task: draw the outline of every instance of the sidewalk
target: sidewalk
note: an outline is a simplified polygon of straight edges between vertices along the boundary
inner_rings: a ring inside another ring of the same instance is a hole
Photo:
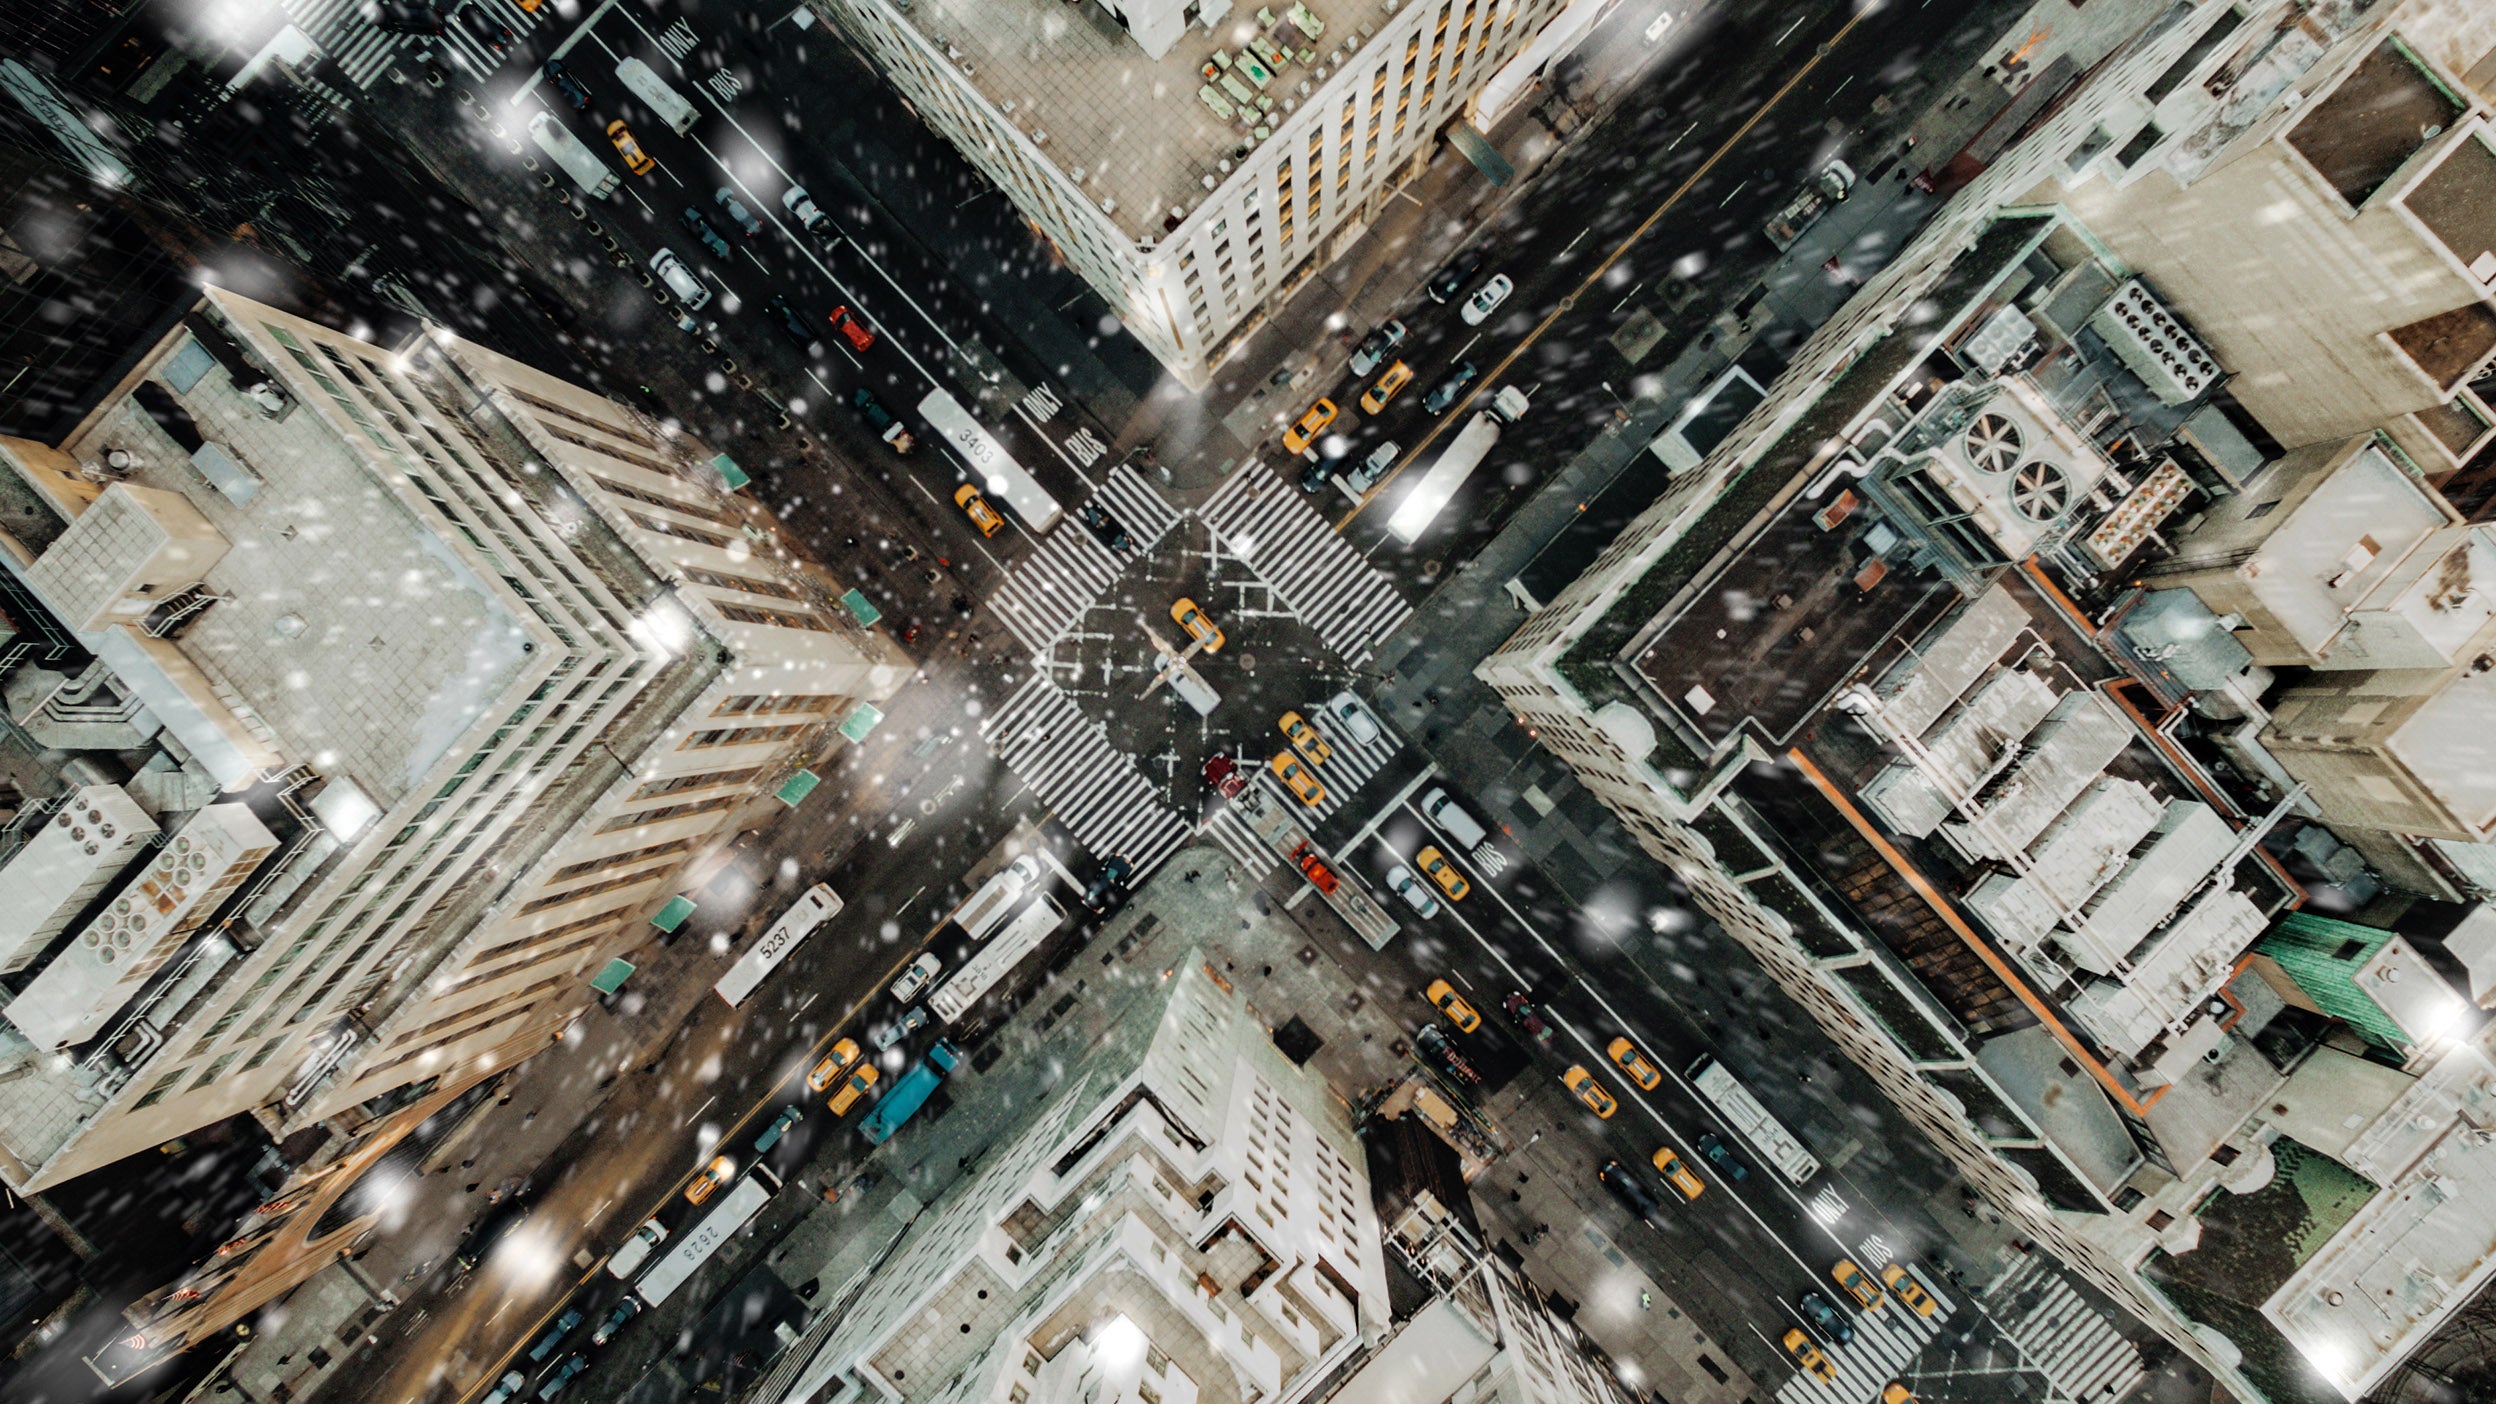
[[[889,701],[885,724],[864,743],[838,745],[837,765],[802,806],[792,811],[765,795],[750,813],[731,862],[710,876],[712,887],[741,889],[745,900],[707,901],[672,941],[645,927],[646,940],[624,954],[639,966],[619,994],[582,1012],[560,1042],[515,1067],[499,1095],[506,1105],[477,1113],[488,1121],[460,1134],[460,1143],[415,1167],[398,1202],[367,1238],[356,1260],[313,1277],[265,1316],[230,1372],[249,1399],[268,1399],[267,1386],[284,1380],[294,1398],[307,1399],[340,1377],[356,1381],[340,1398],[356,1397],[363,1384],[348,1367],[369,1340],[336,1334],[350,1318],[386,1334],[390,1323],[367,1309],[379,1292],[395,1293],[424,1313],[462,1284],[440,1277],[463,1227],[482,1212],[495,1189],[533,1180],[542,1187],[574,1160],[601,1124],[632,1124],[660,1090],[634,1074],[659,1064],[679,1040],[712,1023],[711,987],[745,937],[778,909],[776,900],[754,900],[778,885],[782,854],[804,854],[806,872],[837,864],[890,802],[889,792],[859,780],[870,772],[889,773],[947,694],[943,686],[912,686]],[[359,1294],[341,1268],[371,1284]]]
[[[1183,851],[1164,865],[1154,883],[1062,967],[1058,986],[1081,998],[1085,973],[1115,959],[1158,960],[1198,947],[1220,977],[1241,990],[1269,1030],[1295,1022],[1321,1043],[1308,1061],[1348,1103],[1412,1071],[1408,1034],[1431,1016],[1408,970],[1358,940],[1322,902],[1294,899],[1308,890],[1292,872],[1269,874],[1275,891],[1246,883],[1229,855],[1210,845]],[[1574,1191],[1592,1189],[1579,1142],[1524,1134],[1568,1112],[1555,1082],[1525,1075],[1484,1109],[1508,1125],[1507,1142],[1522,1149],[1497,1161],[1475,1186],[1475,1208],[1494,1239],[1518,1245],[1535,1222],[1567,1224],[1525,1253],[1525,1268],[1543,1291],[1558,1293],[1581,1328],[1619,1364],[1678,1404],[1735,1404],[1756,1388],[1718,1345],[1587,1219]],[[951,1085],[955,1110],[913,1126],[884,1151],[828,1167],[811,1165],[804,1185],[843,1184],[864,1169],[882,1177],[872,1190],[825,1206],[806,1195],[784,1196],[766,1214],[794,1207],[800,1218],[758,1228],[757,1241],[776,1239],[766,1262],[784,1282],[815,1284],[814,1317],[795,1356],[809,1354],[843,1304],[843,1292],[886,1253],[922,1206],[936,1202],[1014,1128],[961,1111],[972,1104],[1020,1104],[1028,1072],[1010,1054],[989,1073],[959,1070]],[[1000,1032],[1018,1045],[1035,1037],[1027,1016]],[[721,1286],[746,1270],[730,1264],[716,1269]],[[803,1363],[786,1358],[770,1367],[776,1378]],[[1532,1189],[1512,1202],[1503,1191],[1514,1181]],[[1150,929],[1144,946],[1129,943]]]

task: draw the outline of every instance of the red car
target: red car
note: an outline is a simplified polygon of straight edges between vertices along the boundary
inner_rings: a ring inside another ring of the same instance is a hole
[[[1314,886],[1323,893],[1333,894],[1339,886],[1339,877],[1323,860],[1315,849],[1305,841],[1300,844],[1292,855],[1295,863]]]
[[[828,320],[855,351],[865,352],[876,340],[874,332],[855,317],[846,306],[842,305],[835,308],[829,315]]]
[[[1230,757],[1216,754],[1206,761],[1203,772],[1206,783],[1224,798],[1233,798],[1245,790],[1250,782],[1249,774],[1243,773]]]
[[[1502,1002],[1503,1012],[1527,1034],[1539,1043],[1549,1043],[1552,1030],[1521,992],[1511,992]]]

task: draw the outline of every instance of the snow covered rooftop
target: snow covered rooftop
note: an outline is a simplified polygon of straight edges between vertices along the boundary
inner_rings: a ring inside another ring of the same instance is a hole
[[[501,692],[520,681],[530,636],[441,532],[386,486],[371,449],[348,438],[320,388],[283,356],[266,355],[292,402],[273,417],[220,365],[185,364],[190,333],[177,332],[143,383],[155,389],[115,399],[63,447],[77,459],[99,463],[111,448],[134,455],[130,484],[178,497],[229,545],[197,581],[216,600],[170,636],[115,653],[153,666],[163,687],[147,694],[153,710],[172,710],[166,689],[189,693],[203,712],[229,711],[271,752],[350,775],[387,808]],[[215,479],[198,462],[206,449],[218,450]]]

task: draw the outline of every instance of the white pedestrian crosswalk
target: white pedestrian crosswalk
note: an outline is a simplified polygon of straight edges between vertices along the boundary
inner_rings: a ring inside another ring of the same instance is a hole
[[[1383,728],[1378,739],[1363,745],[1339,727],[1331,729],[1313,722],[1331,752],[1324,762],[1307,768],[1324,789],[1324,798],[1315,805],[1306,805],[1281,782],[1265,759],[1288,746],[1279,733],[1274,734],[1275,748],[1259,758],[1258,788],[1268,793],[1268,801],[1295,815],[1305,827],[1313,827],[1343,808],[1369,779],[1381,770],[1402,746],[1402,738],[1390,728]],[[1301,708],[1304,718],[1315,718],[1319,710],[1312,704]]]
[[[1815,1331],[1814,1339],[1835,1370],[1835,1383],[1825,1383],[1813,1375],[1799,1370],[1776,1394],[1780,1404],[1873,1404],[1886,1386],[1908,1374],[1908,1365],[1939,1332],[1956,1307],[1952,1300],[1930,1286],[1928,1277],[1919,1273],[1915,1278],[1932,1295],[1936,1309],[1930,1318],[1916,1313],[1894,1297],[1887,1298],[1874,1310],[1858,1313],[1840,1294],[1825,1292],[1854,1327],[1855,1339],[1841,1347]],[[1791,1321],[1773,1333],[1780,1341]]]
[[[1192,826],[1164,802],[1127,755],[1110,743],[1100,722],[1085,717],[1076,704],[1045,675],[1033,675],[982,722],[981,735],[989,750],[1026,782],[1070,833],[1097,857],[1125,856],[1133,866],[1137,883],[1190,837]]]
[[[1246,563],[1329,649],[1356,666],[1413,612],[1385,573],[1371,566],[1327,521],[1309,506],[1303,494],[1258,463],[1250,462],[1221,487],[1199,512],[1224,552]]]
[[[1126,464],[1121,463],[1111,470],[1096,499],[1137,543],[1139,550],[1148,552],[1155,548],[1164,536],[1181,521],[1181,514],[1169,504]]]
[[[377,29],[363,11],[364,0],[288,0],[284,7],[289,20],[319,47],[358,90],[366,86],[376,77],[388,70],[401,35]]]
[[[2124,1398],[2146,1375],[2139,1349],[2107,1317],[2088,1304],[2060,1272],[2032,1256],[2024,1259],[1983,1289],[1983,1296],[2028,1365],[2042,1373],[2060,1397],[2076,1401],[2106,1401]]]
[[[497,54],[454,19],[438,37],[380,29],[366,0],[280,0],[289,20],[307,35],[356,89],[364,89],[389,72],[402,52],[413,53],[429,47],[451,51],[456,67],[473,77],[489,75],[509,59]],[[542,3],[534,14],[511,0],[464,0],[510,28],[516,36],[527,36],[552,9]],[[436,0],[436,7],[447,16],[453,7],[445,0]]]
[[[1045,538],[1040,546],[1011,569],[990,601],[1002,620],[1034,654],[1044,654],[1079,623],[1088,609],[1119,575],[1125,563],[1078,522],[1067,521]]]
[[[1198,826],[1197,834],[1200,839],[1211,839],[1240,864],[1244,874],[1253,880],[1260,877],[1280,864],[1280,859],[1249,822],[1241,809],[1240,801],[1257,791],[1243,793],[1240,799],[1217,801],[1212,815]]]

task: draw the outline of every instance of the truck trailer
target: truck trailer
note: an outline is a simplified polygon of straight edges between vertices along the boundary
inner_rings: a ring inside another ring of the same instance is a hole
[[[961,1060],[960,1050],[948,1040],[940,1039],[930,1048],[925,1060],[894,1083],[878,1102],[861,1127],[870,1143],[883,1144],[923,1105]]]

